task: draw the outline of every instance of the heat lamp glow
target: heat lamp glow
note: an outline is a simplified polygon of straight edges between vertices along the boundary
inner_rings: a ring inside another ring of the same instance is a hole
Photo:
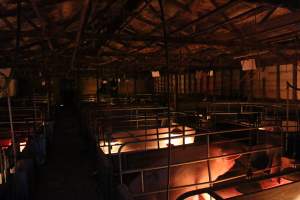
[[[113,138],[110,144],[111,147],[110,152],[114,154],[114,153],[118,153],[120,147],[124,144],[129,142],[128,146],[127,144],[122,147],[122,152],[135,151],[146,149],[158,149],[167,148],[169,145],[169,137],[168,128],[160,128],[158,138],[160,139],[159,142],[154,140],[157,139],[156,129],[148,129],[147,131],[149,135],[144,135],[144,130],[140,130],[132,131],[128,132],[128,138],[121,139],[115,140]],[[185,126],[185,134],[183,135],[182,129],[176,128],[172,130],[170,135],[171,139],[171,146],[178,146],[186,144],[190,144],[194,143],[194,138],[195,130]],[[108,141],[100,141],[100,146],[102,150],[105,154],[109,154],[109,145]],[[142,141],[148,140],[146,143]],[[131,142],[138,142],[136,143],[130,143]],[[124,133],[119,133],[122,134]]]
[[[11,146],[12,142],[11,139],[3,139],[1,140],[0,141],[0,146],[2,149],[6,149],[7,147]]]
[[[190,144],[194,143],[194,136],[186,136],[183,138],[182,134],[175,134],[171,133],[170,138],[171,136],[171,140],[170,142],[173,146],[177,146],[185,144]],[[160,140],[159,145],[160,143],[160,148],[165,148],[169,146],[169,135],[168,133],[166,134],[162,134],[158,137],[161,139],[167,138],[164,140]]]
[[[258,128],[259,130],[264,131],[273,132],[274,131],[274,127],[273,126],[269,126],[267,127],[260,127]]]
[[[184,200],[215,200],[215,198],[211,197],[208,193],[204,193],[200,195],[197,195],[190,197]]]
[[[111,143],[111,147],[110,152],[114,154],[114,153],[118,153],[118,151],[121,145],[119,142],[112,141]],[[105,154],[109,154],[109,148],[108,144],[110,143],[101,141],[100,144],[100,146],[102,150]]]
[[[3,176],[1,172],[0,175],[0,185],[3,184]]]

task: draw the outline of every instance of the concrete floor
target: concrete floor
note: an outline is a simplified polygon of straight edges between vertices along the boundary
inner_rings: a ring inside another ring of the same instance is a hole
[[[82,138],[79,133],[79,123],[75,113],[71,109],[63,108],[58,115],[55,131],[53,144],[48,156],[47,163],[42,168],[39,174],[40,174],[37,181],[37,186],[34,197],[35,200],[58,200],[62,199],[83,200],[83,199],[92,200],[97,199],[97,188],[96,183],[92,176],[93,172],[92,162],[88,155],[84,149],[84,143]]]

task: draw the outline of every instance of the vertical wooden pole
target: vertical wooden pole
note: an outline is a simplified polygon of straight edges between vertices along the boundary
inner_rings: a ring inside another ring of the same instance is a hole
[[[280,65],[276,65],[276,95],[277,101],[280,101]]]
[[[250,79],[249,83],[250,81],[250,85],[249,88],[250,86],[249,90],[250,88],[249,97],[248,99],[253,100],[254,96],[254,86],[253,88],[254,80],[253,82],[254,75],[254,71],[252,70],[248,73],[250,73],[249,79]]]
[[[297,63],[295,63],[294,62],[292,71],[293,75],[293,85],[295,88],[299,88],[297,86]],[[297,90],[295,89],[291,90],[293,91],[292,94],[293,96],[292,97],[293,101],[296,101],[297,99]]]
[[[192,91],[191,88],[192,90],[191,83],[191,73],[189,69],[188,71],[188,94],[191,94],[192,92]]]
[[[240,72],[239,76],[240,74],[239,82],[239,91],[238,89],[240,98],[243,97],[244,97],[244,88],[243,90],[244,86],[244,79],[243,81],[244,77],[243,79],[244,75],[244,73],[241,69]]]
[[[225,88],[225,86],[223,86],[227,83],[224,82],[224,77],[226,74],[224,70],[222,68],[221,73],[221,78],[220,76],[221,80],[220,82],[221,84],[221,90],[220,94],[222,97],[223,98],[227,95],[224,90]]]
[[[210,83],[210,78],[208,74],[206,74],[206,95],[207,97],[209,93]]]
[[[198,81],[196,77],[196,70],[193,74],[194,84],[194,94],[198,93],[198,88],[197,90],[198,82]]]
[[[233,86],[232,88],[233,84],[233,70],[228,71],[230,72],[230,73],[229,77],[230,75],[229,81],[230,79],[229,84],[229,97],[232,98],[233,94]]]
[[[175,85],[174,100],[174,105],[175,109],[174,107],[175,111],[177,111],[177,103],[178,89],[178,76],[179,75],[175,74]]]
[[[216,85],[217,79],[216,75],[216,71],[213,72],[213,78],[212,76],[213,80],[212,94],[215,100],[216,93],[216,89],[217,89]]]

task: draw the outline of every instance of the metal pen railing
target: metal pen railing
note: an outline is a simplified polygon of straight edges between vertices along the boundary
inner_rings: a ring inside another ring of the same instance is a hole
[[[144,134],[138,134],[128,132],[130,131],[121,132],[117,135],[119,136],[110,137],[110,142],[105,140],[105,138],[100,139],[100,143],[99,147],[103,149],[107,148],[112,149],[119,148],[122,146],[122,142],[126,142],[125,143],[129,140],[134,140],[140,142],[146,140],[148,139],[146,138],[156,138],[154,142],[157,143],[157,147],[149,144],[148,146],[145,142],[144,144],[144,148],[132,149],[127,151],[127,152],[131,151],[135,151],[135,152],[139,151],[150,150],[165,148],[167,147],[162,144],[168,140],[169,131],[158,131],[158,128],[154,128],[156,129],[156,131],[152,133],[148,133],[149,129],[145,128],[144,130]],[[180,141],[172,142],[174,143],[178,142],[180,145],[191,144],[191,143],[190,139],[195,137],[196,135],[194,134],[195,130],[191,128],[184,125],[173,125],[175,126],[171,126],[171,129],[177,128],[181,128],[183,129],[178,129],[179,133],[175,133],[171,132],[171,135],[181,135],[177,137],[179,137]],[[177,138],[172,136],[170,140],[173,140]],[[112,143],[115,141],[121,141],[121,143]],[[118,153],[116,152],[111,152],[111,154]],[[172,144],[176,146],[179,144]],[[161,138],[162,142],[159,142]],[[121,136],[124,135],[126,136]]]
[[[105,133],[103,132],[105,125],[102,119],[100,121],[101,125],[95,127],[97,127],[96,133],[101,133],[98,137],[101,141],[106,141],[105,138],[115,139],[129,139],[133,137],[137,139],[137,138],[141,137],[145,137],[144,133],[142,136],[134,135],[134,133],[130,134],[133,130],[141,129],[145,131],[155,129],[157,133],[150,134],[152,133],[147,133],[146,137],[150,137],[156,135],[158,139],[161,135],[168,134],[168,132],[163,132],[159,129],[168,127],[166,125],[162,125],[162,121],[167,119],[167,113],[156,113],[155,115],[151,114],[149,117],[146,112],[144,115],[135,116],[135,119],[131,118],[130,120],[128,116],[118,116],[116,117],[118,120],[110,130]],[[192,129],[188,128],[184,125],[173,124],[171,127],[174,128],[182,127],[183,136],[190,131],[195,131]],[[172,112],[172,117],[174,122],[176,118],[181,118],[187,116],[183,113],[178,113]],[[116,135],[121,135],[119,134],[128,135],[128,136],[122,138],[113,136]],[[108,148],[111,149],[114,145],[108,143]],[[109,126],[112,120],[108,120]],[[124,118],[124,120],[119,120]],[[159,143],[157,141],[158,145],[159,147]],[[125,123],[123,124],[120,123]]]
[[[206,188],[194,190],[185,193],[179,196],[176,200],[183,200],[188,199],[192,197],[197,197],[204,194],[208,194],[216,200],[220,200],[227,199],[229,198],[223,198],[222,195],[218,194],[218,191],[225,189],[229,187],[239,187],[240,184],[248,184],[250,185],[254,183],[258,183],[260,181],[267,180],[273,178],[279,179],[282,178],[287,178],[288,176],[292,176],[294,177],[299,175],[299,171],[296,169],[292,170],[289,170],[285,172],[281,172],[261,177],[255,178],[249,182],[242,181],[230,183],[226,185],[223,185],[211,188]],[[294,183],[299,183],[300,179],[295,180],[295,178],[292,178],[294,179],[290,182],[282,184],[280,184],[277,186],[271,188],[277,188],[279,189],[287,185],[290,185]],[[243,195],[250,195],[253,194],[268,190],[260,189],[261,190],[252,191],[244,193],[241,195],[237,195],[243,198]],[[231,197],[228,199],[236,198],[237,196],[233,196],[235,197]]]
[[[16,154],[21,152],[20,146],[25,147],[26,143],[21,145],[24,141],[28,142],[28,138],[31,136],[35,136],[37,130],[40,129],[45,135],[45,115],[42,110],[37,108],[19,107],[15,107],[10,110],[13,115],[12,121],[7,119],[6,119],[5,115],[7,115],[7,109],[0,107],[0,113],[3,118],[0,123],[0,140],[6,142],[0,147],[3,151],[11,146],[8,140],[10,139],[10,127],[12,123],[14,127],[14,134],[16,145]],[[6,173],[8,165],[7,164],[5,168],[3,163],[0,163],[2,165],[1,169],[5,171],[0,172],[2,174],[7,175]],[[4,178],[4,183],[6,182],[6,178]],[[3,162],[3,160],[0,161]]]
[[[206,136],[207,138],[207,157],[205,158],[194,161],[183,162],[178,164],[171,164],[170,166],[164,165],[165,166],[152,167],[148,167],[141,169],[125,170],[125,172],[122,168],[122,154],[123,154],[122,150],[125,146],[130,144],[137,143],[151,142],[156,141],[156,139],[148,140],[137,142],[130,142],[123,144],[122,145],[119,149],[119,172],[120,182],[123,183],[123,176],[127,174],[137,173],[140,174],[142,195],[146,195],[151,193],[148,193],[144,194],[145,190],[143,183],[144,177],[145,172],[147,172],[155,170],[161,170],[165,169],[169,167],[173,168],[175,167],[182,166],[204,162],[208,162],[208,174],[210,174],[210,170],[209,161],[216,160],[214,159],[226,158],[234,156],[238,156],[247,155],[255,153],[264,152],[271,150],[278,150],[280,151],[282,147],[281,145],[272,147],[264,148],[242,152],[225,155],[217,156],[211,156],[209,152],[210,152],[210,140],[209,136],[219,134],[223,134],[235,132],[254,131],[258,130],[256,129],[258,128],[244,128],[246,129],[233,130],[221,131],[202,134],[199,135],[202,136]],[[200,183],[194,184],[194,186],[198,185],[207,184],[212,184],[215,182],[210,179],[209,177],[209,181],[204,183]],[[181,188],[190,187],[191,185],[187,186],[185,186],[175,187],[169,188],[172,190],[180,189]],[[153,193],[159,193],[162,191],[156,191],[154,192],[150,192]],[[173,137],[175,138],[179,138],[182,136],[176,136],[178,137]],[[194,135],[198,135],[200,134],[196,134]],[[161,140],[163,139],[158,139]]]

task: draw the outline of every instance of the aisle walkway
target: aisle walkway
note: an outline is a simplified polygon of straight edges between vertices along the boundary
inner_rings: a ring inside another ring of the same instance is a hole
[[[56,123],[54,140],[47,163],[42,169],[40,173],[40,177],[38,178],[37,187],[35,194],[35,200],[89,200],[97,200],[96,184],[91,176],[93,171],[90,159],[88,157],[86,152],[84,151],[82,139],[79,133],[79,124],[74,113],[69,109],[64,109],[60,113]]]

